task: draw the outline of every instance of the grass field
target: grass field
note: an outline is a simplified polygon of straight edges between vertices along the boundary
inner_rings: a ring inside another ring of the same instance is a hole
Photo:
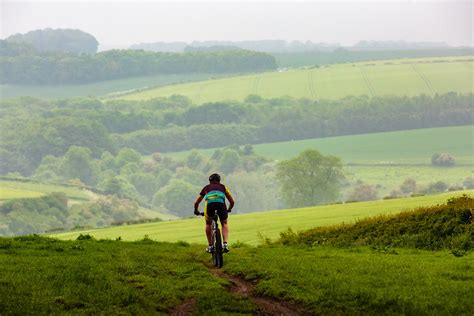
[[[0,200],[5,200],[19,198],[27,198],[38,197],[49,193],[56,192],[62,192],[66,194],[70,199],[75,200],[86,201],[90,199],[93,193],[86,190],[82,190],[77,188],[63,186],[50,184],[46,184],[31,182],[24,182],[14,181],[0,180]]]
[[[431,155],[438,152],[449,152],[455,157],[457,162],[463,164],[474,164],[474,125],[469,126],[445,127],[367,134],[332,137],[294,141],[280,142],[254,145],[254,151],[261,156],[276,160],[282,160],[295,157],[303,150],[311,148],[316,149],[325,154],[334,155],[342,159],[344,163],[373,164],[422,164],[431,165]],[[165,153],[168,157],[185,158],[192,151],[182,151],[184,152]],[[209,156],[214,152],[216,148],[199,151]]]
[[[337,99],[352,95],[366,95],[370,96],[389,95],[404,95],[411,96],[423,94],[430,95],[445,93],[451,91],[463,93],[473,93],[473,75],[472,56],[464,57],[448,57],[413,59],[389,60],[348,64],[337,64],[318,68],[281,70],[277,72],[270,72],[222,79],[210,80],[156,88],[122,96],[119,98],[134,100],[146,99],[177,94],[188,96],[195,104],[225,100],[242,100],[250,94],[256,94],[266,98],[273,98],[285,96],[314,99]]]
[[[474,289],[474,254],[470,253],[458,258],[447,251],[426,251],[410,249],[396,249],[396,255],[380,252],[364,247],[341,249],[326,247],[290,247],[286,246],[234,248],[225,258],[224,273],[209,268],[209,255],[203,252],[203,247],[184,243],[171,244],[146,241],[133,242],[84,240],[80,241],[61,241],[36,237],[0,238],[0,309],[4,315],[55,314],[186,315],[270,315],[263,310],[282,301],[291,302],[302,310],[317,314],[332,315],[348,314],[353,315],[426,315],[470,315],[474,307],[471,294]]]
[[[321,153],[334,155],[342,159],[345,166],[346,176],[352,183],[358,180],[375,185],[380,184],[378,191],[381,197],[387,195],[407,178],[414,178],[420,186],[441,180],[451,185],[461,185],[466,177],[474,177],[474,126],[463,126],[436,128],[346,136],[273,143],[254,145],[254,151],[260,155],[275,160],[281,160],[293,158],[306,149],[318,149]],[[448,168],[435,167],[431,165],[431,155],[438,152],[450,152],[455,158],[458,165]],[[191,151],[184,152],[166,153],[165,155],[176,158],[186,158]],[[215,149],[197,150],[208,156],[212,155]]]
[[[474,194],[474,190],[461,192],[447,193],[438,195],[399,199],[333,205],[287,210],[271,211],[238,215],[232,214],[230,220],[231,242],[239,241],[255,245],[262,241],[260,237],[271,238],[277,238],[280,232],[285,231],[290,227],[294,230],[303,230],[318,226],[322,226],[354,221],[360,218],[381,214],[396,213],[422,206],[432,205],[444,202],[450,197],[460,195],[464,193]],[[100,239],[105,238],[114,239],[120,236],[123,240],[138,240],[147,235],[154,240],[175,242],[180,240],[198,243],[205,243],[203,218],[192,218],[176,221],[152,223],[91,230],[78,231],[51,235],[56,238],[63,239],[74,239],[81,234],[89,234]]]
[[[28,96],[52,99],[59,98],[66,98],[84,96],[103,96],[107,97],[116,96],[117,94],[129,92],[133,90],[142,89],[192,81],[206,80],[212,78],[224,77],[223,75],[209,74],[185,74],[181,75],[176,74],[166,75],[136,77],[98,82],[86,84],[66,85],[0,85],[0,97],[7,98],[23,96]]]

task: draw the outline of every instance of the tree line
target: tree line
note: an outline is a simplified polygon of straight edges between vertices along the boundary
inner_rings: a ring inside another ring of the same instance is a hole
[[[241,73],[273,70],[277,68],[275,58],[269,54],[244,50],[233,50],[209,52],[169,53],[146,52],[139,50],[111,50],[93,54],[80,54],[52,51],[39,51],[27,44],[0,40],[0,83],[17,84],[76,84],[131,77],[164,74],[201,73]]]
[[[473,95],[462,95],[450,93],[444,95],[409,97],[349,97],[338,101],[324,100],[316,101],[305,99],[283,98],[266,100],[252,95],[243,102],[225,102],[209,103],[198,106],[193,105],[187,98],[179,96],[142,101],[102,101],[95,99],[77,99],[49,101],[27,98],[0,101],[0,175],[16,171],[28,176],[47,155],[60,156],[65,154],[72,145],[90,149],[92,157],[99,157],[105,152],[117,153],[121,148],[131,148],[143,155],[200,148],[222,147],[231,144],[253,144],[314,138],[434,127],[467,125],[471,124],[474,116]]]

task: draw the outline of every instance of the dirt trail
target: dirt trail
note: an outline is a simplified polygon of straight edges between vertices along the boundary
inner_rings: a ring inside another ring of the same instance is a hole
[[[287,316],[300,315],[315,315],[306,311],[300,307],[286,302],[281,302],[271,298],[260,296],[254,293],[255,284],[238,277],[226,273],[220,270],[213,268],[209,268],[210,272],[216,276],[227,280],[231,283],[230,292],[246,297],[253,301],[258,307],[256,315],[283,315]]]

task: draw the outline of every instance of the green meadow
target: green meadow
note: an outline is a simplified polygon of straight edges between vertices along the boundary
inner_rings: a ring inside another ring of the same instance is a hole
[[[296,231],[309,229],[314,227],[353,222],[361,218],[382,214],[392,214],[422,206],[432,205],[444,202],[450,197],[465,194],[474,194],[473,190],[468,191],[454,192],[435,195],[387,200],[321,206],[296,209],[271,211],[243,214],[238,214],[238,204],[235,212],[230,215],[231,242],[244,242],[255,246],[267,238],[273,239],[278,237],[281,232],[291,228]],[[50,235],[56,238],[67,240],[76,238],[81,234],[89,234],[98,239],[115,239],[119,237],[124,240],[134,241],[142,239],[146,234],[151,240],[172,242],[183,241],[197,243],[205,243],[203,218],[199,217],[167,222],[162,222],[113,227],[109,228],[77,231]],[[190,207],[190,216],[192,212]]]
[[[368,134],[343,136],[303,140],[271,143],[253,145],[254,151],[264,157],[276,160],[282,160],[295,157],[303,150],[311,148],[316,149],[325,154],[329,154],[339,157],[347,164],[431,164],[431,157],[433,153],[447,152],[453,155],[458,163],[465,164],[473,164],[474,146],[473,140],[474,130],[474,125],[466,126],[444,127]],[[183,158],[189,155],[191,151],[182,151],[184,152],[168,153],[164,154],[172,157]],[[215,149],[198,150],[210,156]]]
[[[27,181],[23,182],[17,181],[0,180],[0,200],[6,200],[20,198],[32,198],[42,196],[49,193],[58,192],[62,192],[66,194],[69,199],[81,201],[87,201],[95,194],[86,190],[73,187],[68,187],[59,185],[40,183]]]
[[[472,55],[462,57],[448,57],[413,59],[405,59],[330,65],[300,69],[282,69],[278,71],[196,82],[155,88],[125,95],[119,97],[124,99],[137,100],[176,95],[184,95],[190,98],[196,104],[226,100],[242,100],[251,94],[259,95],[264,98],[274,98],[288,96],[299,98],[320,99],[338,99],[353,95],[381,96],[386,95],[413,96],[423,94],[429,95],[440,94],[452,91],[462,93],[471,93],[473,89],[472,72]]]

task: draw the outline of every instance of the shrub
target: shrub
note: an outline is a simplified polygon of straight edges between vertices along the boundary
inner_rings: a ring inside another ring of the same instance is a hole
[[[467,178],[463,181],[464,188],[469,189],[474,189],[474,178],[469,177]]]
[[[431,160],[432,165],[437,166],[447,167],[456,165],[455,164],[455,159],[451,154],[447,153],[436,153],[432,155]]]
[[[444,204],[428,207],[421,207],[414,211],[401,213],[393,216],[379,216],[362,220],[354,224],[346,224],[330,227],[319,227],[296,234],[290,230],[281,234],[280,238],[277,242],[281,244],[332,245],[344,247],[366,245],[381,247],[403,247],[435,250],[444,249],[450,249],[455,250],[456,254],[474,249],[473,233],[474,199],[466,195],[461,197],[450,199]]]
[[[351,193],[349,194],[348,201],[365,201],[374,200],[378,199],[378,194],[376,189],[374,186],[365,184],[360,184],[355,186]]]

